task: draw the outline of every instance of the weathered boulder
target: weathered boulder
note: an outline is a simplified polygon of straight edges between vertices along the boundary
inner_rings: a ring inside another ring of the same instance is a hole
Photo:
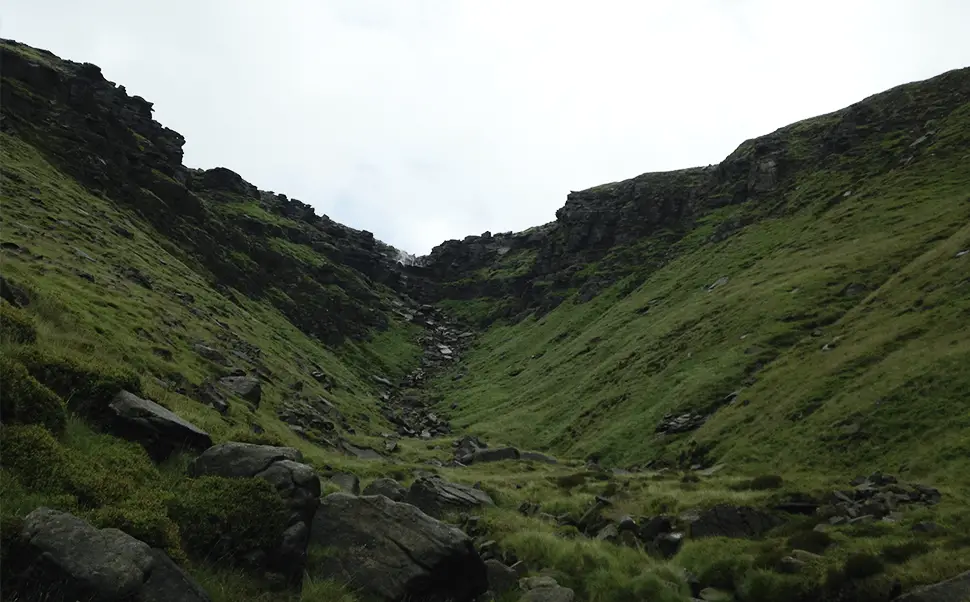
[[[470,456],[476,452],[482,450],[487,449],[487,444],[477,437],[466,435],[454,442],[453,446],[455,447],[454,452],[455,459],[461,461],[461,459]]]
[[[363,490],[363,495],[367,496],[378,495],[382,495],[393,501],[399,502],[404,500],[407,495],[407,489],[393,479],[387,478],[379,478],[366,486]]]
[[[444,513],[450,511],[462,511],[485,506],[491,506],[495,504],[488,494],[478,489],[464,485],[448,482],[436,476],[428,476],[419,478],[412,483],[405,501],[419,508],[424,512],[435,517],[439,517]]]
[[[338,472],[330,476],[330,481],[339,487],[345,492],[354,495],[360,495],[360,479],[352,473]]]
[[[141,443],[155,460],[161,460],[166,458],[179,448],[188,448],[200,451],[208,448],[213,444],[209,434],[155,402],[139,397],[127,391],[121,391],[109,402],[107,420],[109,429],[115,434],[124,438]]]
[[[87,522],[70,514],[41,507],[26,516],[21,534],[24,556],[16,561],[27,567],[23,574],[24,594],[44,597],[48,592],[64,599],[98,602],[130,601],[137,602],[208,602],[209,598],[200,587],[162,552],[117,529],[98,529]],[[18,592],[4,592],[15,599]]]
[[[502,594],[517,587],[519,577],[516,571],[495,559],[489,559],[485,561],[489,590],[496,594]]]
[[[233,394],[257,406],[258,406],[261,400],[261,384],[258,378],[247,376],[227,376],[218,380],[219,384]]]
[[[335,493],[324,498],[313,522],[311,544],[327,550],[309,569],[311,575],[339,580],[364,589],[366,595],[385,600],[442,600],[469,601],[484,593],[488,587],[486,566],[476,552],[470,538],[460,530],[428,516],[410,504],[394,502],[383,496],[356,497],[345,493]]]
[[[746,506],[736,506],[725,504],[719,504],[709,509],[701,511],[695,510],[684,513],[680,518],[687,524],[690,537],[697,538],[716,536],[737,538],[758,536],[781,523],[777,516]]]

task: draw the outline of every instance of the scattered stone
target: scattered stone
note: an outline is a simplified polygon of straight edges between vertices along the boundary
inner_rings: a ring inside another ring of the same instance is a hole
[[[547,576],[537,576],[535,577],[529,577],[520,579],[519,582],[520,589],[528,591],[535,589],[558,587],[558,582],[553,577]]]
[[[382,496],[355,497],[344,493],[335,493],[324,498],[313,522],[311,541],[325,547],[329,552],[308,568],[311,575],[338,580],[364,590],[365,595],[388,601],[407,599],[422,600],[453,600],[457,602],[470,602],[488,589],[488,574],[486,566],[476,552],[469,537],[460,530],[427,516],[412,505],[394,502]]]
[[[654,432],[673,434],[691,431],[696,429],[703,425],[707,417],[701,414],[692,412],[677,415],[669,414],[665,414],[656,428]]]
[[[229,376],[219,379],[219,384],[227,389],[233,394],[238,396],[246,401],[258,406],[261,400],[261,384],[258,378],[247,376]]]
[[[226,356],[219,350],[204,344],[199,343],[194,346],[196,353],[202,357],[209,360],[223,365],[227,363]]]
[[[209,434],[155,402],[141,398],[127,391],[120,391],[107,406],[110,413],[107,419],[109,429],[116,435],[142,444],[155,461],[162,461],[180,448],[186,448],[202,451],[212,446],[212,440]]]
[[[445,511],[464,511],[485,506],[493,506],[494,503],[488,494],[478,489],[446,481],[436,476],[420,477],[413,482],[407,494],[406,501],[433,517],[440,517]]]
[[[912,531],[918,533],[927,533],[932,534],[941,533],[945,530],[936,523],[927,521],[913,524]]]
[[[404,501],[407,495],[407,489],[393,479],[387,478],[379,478],[366,486],[363,491],[363,495],[367,496],[378,495],[382,495],[393,501],[398,502]]]
[[[792,556],[784,556],[778,563],[779,572],[790,574],[796,574],[802,571],[807,563],[799,559]]]
[[[731,602],[734,600],[734,596],[730,593],[709,587],[701,590],[699,594],[699,599],[705,602]]]
[[[393,383],[388,379],[384,377],[377,375],[373,375],[373,380],[379,384],[388,387],[393,387]]]
[[[360,481],[358,477],[351,473],[339,472],[330,476],[330,481],[339,487],[345,492],[354,495],[359,495],[361,490],[360,487]]]

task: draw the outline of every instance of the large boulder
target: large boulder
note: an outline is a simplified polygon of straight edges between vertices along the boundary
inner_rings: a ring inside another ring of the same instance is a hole
[[[324,498],[313,521],[310,544],[324,548],[325,552],[313,557],[321,559],[308,568],[311,575],[338,580],[364,589],[366,596],[388,601],[409,600],[440,600],[469,601],[484,593],[488,587],[486,567],[468,536],[460,530],[428,516],[412,505],[394,502],[383,496],[358,497],[343,493],[335,493]]]
[[[147,544],[117,529],[98,529],[87,522],[70,514],[41,507],[26,516],[21,534],[23,549],[17,563],[27,568],[22,573],[23,581],[17,585],[24,589],[24,594],[46,600],[83,600],[93,602],[131,601],[138,602],[209,602],[209,598],[199,586],[161,551],[150,548]],[[16,599],[19,592],[4,592]]]
[[[738,538],[758,536],[780,524],[780,519],[773,515],[757,509],[745,506],[736,506],[725,504],[720,504],[703,511],[695,510],[689,511],[680,517],[682,521],[688,525],[688,532],[691,538],[713,537],[729,537]]]
[[[372,495],[382,495],[394,501],[399,502],[404,500],[407,495],[407,489],[393,479],[387,478],[378,478],[366,486],[363,491],[363,495],[367,496]]]
[[[299,580],[306,562],[306,549],[312,520],[318,506],[321,487],[319,476],[310,466],[302,463],[303,455],[294,448],[270,446],[235,442],[227,442],[209,448],[189,465],[190,476],[219,476],[229,478],[261,478],[271,483],[284,499],[291,512],[285,531],[281,533],[279,550],[273,555],[271,565],[281,570],[292,580]]]
[[[179,448],[187,448],[202,451],[212,446],[212,440],[209,434],[155,402],[137,396],[127,391],[120,391],[108,405],[109,414],[107,418],[110,430],[121,437],[141,443],[155,460],[161,460],[166,458]]]
[[[426,476],[415,480],[410,487],[405,501],[417,507],[431,516],[438,517],[449,511],[464,511],[484,506],[493,506],[494,502],[487,493],[478,489],[464,485],[448,482],[436,476]]]

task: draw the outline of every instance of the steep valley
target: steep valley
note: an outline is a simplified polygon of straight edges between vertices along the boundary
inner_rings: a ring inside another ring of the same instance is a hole
[[[98,67],[5,39],[0,42],[0,297],[0,516],[0,587],[6,600],[350,601],[355,600],[663,601],[970,600],[970,81],[970,67],[898,87],[746,142],[719,165],[644,175],[570,194],[555,221],[520,233],[488,233],[445,242],[417,259],[283,194],[259,190],[229,168],[191,169],[182,164],[183,137],[153,120],[151,103],[106,80]]]

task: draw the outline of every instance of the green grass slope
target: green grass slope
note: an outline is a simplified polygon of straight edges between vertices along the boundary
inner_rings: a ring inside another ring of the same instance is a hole
[[[665,245],[663,265],[625,278],[584,304],[575,295],[544,316],[491,327],[468,359],[463,379],[441,378],[437,385],[447,401],[460,404],[455,423],[473,432],[574,455],[598,454],[615,463],[640,465],[659,460],[675,461],[687,449],[708,449],[710,458],[748,467],[761,465],[783,470],[821,470],[848,473],[876,468],[935,478],[963,488],[970,486],[970,269],[970,139],[970,102],[925,126],[932,133],[920,140],[911,130],[882,132],[848,153],[827,158],[824,169],[795,169],[791,184],[763,203],[731,205],[700,214],[686,234]],[[654,432],[663,415],[689,412],[711,415],[699,430],[675,436]],[[649,238],[612,249],[604,261],[636,254],[651,245]],[[446,302],[475,311],[488,299]],[[808,123],[785,128],[791,132],[818,127]],[[722,406],[722,400],[736,391],[735,402]],[[585,268],[595,275],[597,263]]]

